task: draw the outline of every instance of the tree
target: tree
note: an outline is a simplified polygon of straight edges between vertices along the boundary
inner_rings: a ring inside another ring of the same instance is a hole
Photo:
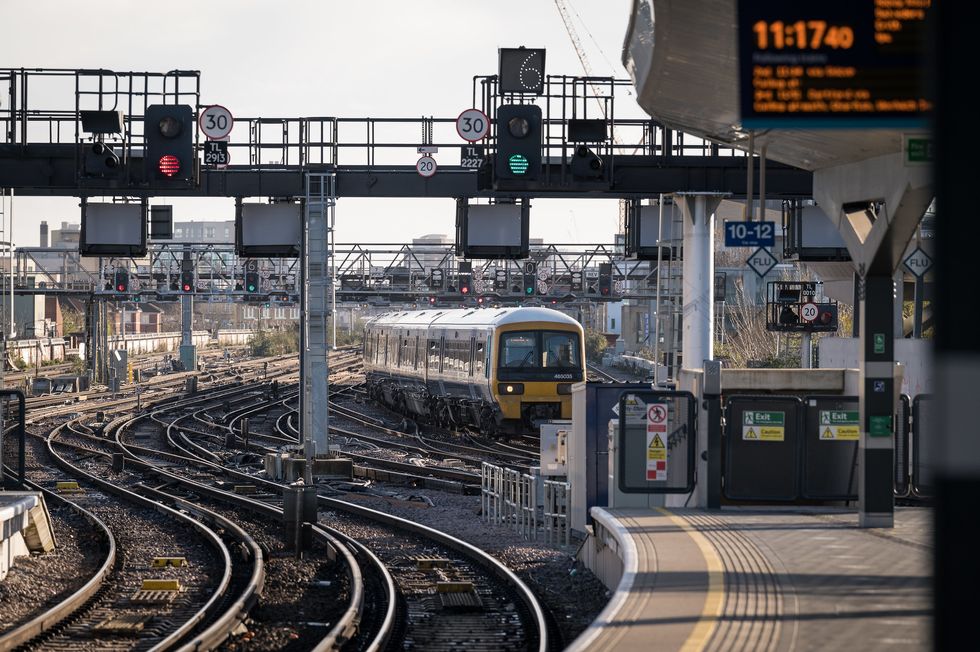
[[[726,332],[726,340],[724,345],[717,345],[716,350],[719,358],[729,358],[733,367],[746,367],[751,363],[767,367],[799,367],[799,334],[780,334],[766,330],[766,305],[756,305],[746,293],[740,278],[735,281],[735,301],[728,309],[728,316],[731,326]],[[790,343],[795,339],[796,347]],[[785,346],[781,340],[786,340]]]
[[[585,331],[585,347],[587,359],[597,362],[601,361],[602,356],[608,346],[607,338],[598,330],[587,328]]]
[[[85,328],[84,316],[78,311],[68,307],[62,307],[62,333],[66,335],[84,332]]]

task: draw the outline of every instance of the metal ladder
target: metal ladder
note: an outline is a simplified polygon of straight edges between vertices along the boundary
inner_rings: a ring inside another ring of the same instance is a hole
[[[683,230],[683,213],[670,200],[669,237],[660,242],[661,247],[670,250],[671,254],[667,260],[663,260],[656,271],[657,285],[659,289],[659,302],[655,301],[656,319],[657,323],[654,330],[659,358],[656,363],[666,365],[668,378],[675,378],[678,370],[677,362],[681,351],[681,342],[683,311],[682,256]],[[664,205],[664,217],[667,218],[667,206]],[[663,344],[659,345],[659,339],[663,339]]]
[[[336,195],[336,175],[332,173],[306,173],[305,217],[301,258],[302,274],[301,360],[302,389],[300,399],[301,430],[307,459],[311,460],[316,453],[328,455],[328,351],[328,328],[332,329],[332,344],[336,345],[336,328],[332,313],[335,297],[333,260]],[[306,482],[312,482],[312,470],[308,463]]]
[[[10,189],[0,188],[0,256],[6,257],[6,269],[0,262],[0,309],[0,352],[0,388],[3,384],[3,371],[8,363],[5,342],[14,329],[13,305],[14,267],[14,247],[12,241],[12,213],[14,197],[14,191]]]

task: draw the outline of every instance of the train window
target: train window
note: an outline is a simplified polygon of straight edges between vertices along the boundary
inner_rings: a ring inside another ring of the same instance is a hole
[[[580,367],[578,337],[575,333],[544,331],[542,335],[544,362],[544,367],[575,368]]]
[[[402,340],[401,353],[399,362],[399,366],[407,368],[414,366],[414,343],[412,338],[405,336]]]
[[[526,369],[545,368],[578,370],[581,366],[579,336],[572,332],[550,331],[520,331],[516,332],[503,333],[500,338],[499,368]]]
[[[501,334],[500,366],[513,368],[536,367],[540,365],[540,355],[536,333],[528,331],[526,332],[518,331]]]
[[[429,340],[427,353],[428,367],[429,371],[434,372],[438,372],[440,368],[441,355],[440,348],[440,340]]]
[[[475,351],[473,357],[473,368],[471,376],[482,376],[485,372],[485,346],[483,341],[476,341],[475,346]]]

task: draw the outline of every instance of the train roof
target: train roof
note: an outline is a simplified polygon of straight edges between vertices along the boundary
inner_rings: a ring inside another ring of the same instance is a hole
[[[385,313],[369,321],[367,325],[394,326],[431,326],[469,328],[485,326],[497,326],[525,322],[551,322],[577,326],[578,322],[560,311],[541,307],[509,307],[503,308],[456,309],[432,309],[416,311],[402,311]]]

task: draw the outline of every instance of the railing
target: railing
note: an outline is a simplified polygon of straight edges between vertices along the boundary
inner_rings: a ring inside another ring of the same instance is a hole
[[[544,480],[539,476],[483,462],[481,469],[481,511],[483,520],[493,525],[508,525],[526,540],[542,540],[549,545],[570,546],[570,531],[568,513],[570,502],[570,486],[568,482],[553,480]]]
[[[124,117],[124,133],[105,135],[120,148],[124,160],[141,153],[144,144],[143,119],[147,105],[160,103],[192,105],[196,114],[201,111],[201,80],[199,71],[142,72],[128,71],[20,68],[0,70],[0,144],[80,144],[88,138],[79,118],[82,110],[122,110]],[[463,145],[455,129],[455,117],[392,117],[388,118],[316,116],[300,117],[237,117],[237,127],[228,144],[234,168],[274,169],[295,166],[386,166],[415,164],[418,145],[425,144],[455,151]],[[545,123],[542,154],[554,163],[569,157],[572,150],[567,138],[568,119],[589,117],[593,100],[605,103],[604,118],[615,136],[599,148],[604,157],[636,155],[666,158],[677,156],[745,157],[744,152],[670,129],[647,117],[621,119],[614,116],[615,98],[631,103],[632,82],[625,79],[548,75],[544,92],[534,100],[543,108]],[[497,75],[473,77],[473,105],[481,108],[493,122],[497,105],[526,100],[497,92]],[[35,97],[29,93],[30,88],[44,89]],[[203,138],[195,136],[195,144],[202,147]],[[598,87],[602,96],[593,95]],[[493,133],[487,139],[493,144]]]

